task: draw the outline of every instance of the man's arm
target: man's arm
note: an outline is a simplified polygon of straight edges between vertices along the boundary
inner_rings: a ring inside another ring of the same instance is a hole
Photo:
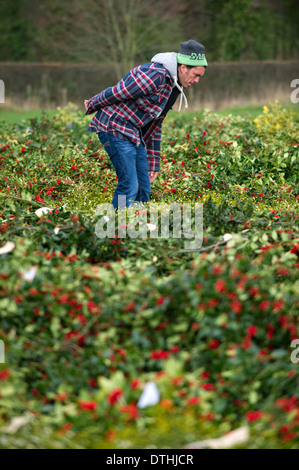
[[[145,138],[148,165],[149,175],[153,182],[157,175],[160,170],[160,153],[161,139],[162,123],[158,123],[154,128],[149,130]]]
[[[90,114],[103,107],[118,103],[118,102],[133,99],[137,99],[143,96],[154,93],[161,84],[164,77],[156,70],[151,69],[147,70],[144,66],[140,66],[133,69],[121,80],[113,87],[109,87],[93,97],[89,100],[85,100],[84,105],[85,103],[86,114]]]

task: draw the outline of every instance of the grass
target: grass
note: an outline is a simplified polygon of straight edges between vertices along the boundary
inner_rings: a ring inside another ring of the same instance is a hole
[[[237,115],[244,114],[248,114],[252,116],[252,118],[254,118],[258,115],[263,113],[263,106],[265,105],[261,105],[251,104],[252,105],[247,105],[230,107],[217,111],[218,114],[225,115],[225,116],[230,114],[234,116]],[[296,113],[297,115],[298,120],[299,118],[299,108],[298,104],[290,103],[280,103],[283,108],[289,109]]]
[[[46,112],[48,117],[53,115],[56,113],[56,109],[42,109],[26,110],[26,111],[21,109],[19,110],[15,110],[8,108],[8,109],[0,107],[0,121],[4,121],[8,123],[20,123],[24,120],[28,120],[32,118],[40,118]]]
[[[4,120],[8,123],[21,123],[22,120],[27,120],[31,118],[40,118],[45,112],[49,118],[56,113],[56,109],[43,109],[21,110],[23,109],[17,110],[0,106],[0,121]],[[258,115],[263,113],[263,105],[251,104],[247,105],[237,106],[233,106],[229,107],[219,110],[215,111],[217,114],[225,116],[232,115],[232,116],[248,114],[253,119]],[[297,114],[297,121],[299,121],[299,108],[298,104],[290,103],[280,103],[285,108],[290,109]],[[173,113],[177,113],[180,118],[187,114],[190,117],[197,115],[201,108],[197,111],[184,111],[179,115],[177,111],[173,111]]]
[[[263,108],[264,104],[261,105],[257,104],[249,104],[245,105],[240,105],[230,106],[217,110],[211,110],[220,115],[224,116],[233,115],[231,116],[244,115],[248,115],[253,119],[259,115],[263,113]],[[284,108],[291,110],[297,115],[297,120],[299,120],[299,108],[298,104],[291,103],[284,103],[280,102],[279,104]],[[182,112],[182,114],[193,114],[195,115],[201,110],[200,107],[198,111],[195,110]],[[269,106],[270,102],[265,104]]]

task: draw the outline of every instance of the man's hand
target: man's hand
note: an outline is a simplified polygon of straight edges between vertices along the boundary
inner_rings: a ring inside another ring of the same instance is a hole
[[[157,176],[159,172],[150,171],[149,174],[150,183],[152,183],[155,179]]]
[[[85,100],[84,103],[84,105],[87,112],[88,106],[88,104],[89,100]]]

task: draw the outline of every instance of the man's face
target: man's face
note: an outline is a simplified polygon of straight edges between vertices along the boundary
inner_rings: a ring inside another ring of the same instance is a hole
[[[204,75],[205,71],[205,67],[201,66],[200,66],[189,68],[184,64],[183,64],[178,67],[178,70],[179,80],[183,88],[187,88],[193,85],[194,84],[198,83],[199,79]]]

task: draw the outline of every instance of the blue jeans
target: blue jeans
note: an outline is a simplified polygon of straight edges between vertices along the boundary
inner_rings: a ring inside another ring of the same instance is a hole
[[[147,202],[150,196],[150,185],[146,151],[142,143],[138,146],[128,140],[116,138],[109,132],[102,132],[97,135],[99,139],[110,158],[117,175],[118,181],[118,185],[115,191],[112,201],[114,208],[118,209],[118,195],[126,195],[126,206],[131,205],[134,201]]]

